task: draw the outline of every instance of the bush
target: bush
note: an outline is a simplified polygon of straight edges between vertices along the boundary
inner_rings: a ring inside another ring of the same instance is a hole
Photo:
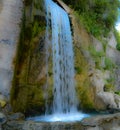
[[[114,70],[112,69],[116,66],[115,65],[112,61],[111,59],[106,57],[105,60],[105,68],[103,69],[112,70]]]
[[[100,35],[107,36],[108,33],[114,25],[117,19],[118,13],[118,8],[120,4],[119,0],[101,0],[70,0],[62,0],[68,4],[79,14],[80,18],[80,19],[85,26],[88,32],[89,32],[95,36],[97,36],[96,37]]]
[[[116,45],[117,50],[119,50],[120,52],[120,32],[119,32],[115,29],[114,28],[114,32],[117,42],[117,47]]]

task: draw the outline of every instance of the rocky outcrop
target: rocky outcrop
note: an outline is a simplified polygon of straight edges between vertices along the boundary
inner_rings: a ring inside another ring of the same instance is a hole
[[[53,96],[52,93],[53,82],[52,79],[53,74],[52,71],[51,57],[50,60],[48,73],[49,75],[49,87],[47,88],[46,82],[45,49],[45,15],[44,11],[42,7],[42,3],[38,3],[41,1],[33,1],[32,1],[24,7],[25,13],[23,18],[23,22],[21,28],[21,36],[18,47],[17,54],[15,61],[15,70],[11,92],[11,102],[13,110],[17,112],[21,111],[26,113],[26,115],[33,114],[40,114],[44,112],[45,108],[45,98],[47,97],[49,107],[52,103]],[[110,49],[106,50],[109,47],[116,51],[113,42],[115,42],[114,35],[110,32],[109,38],[103,40],[103,43],[94,37],[87,33],[80,21],[76,16],[72,10],[60,0],[54,0],[67,11],[71,19],[73,33],[75,57],[75,73],[76,87],[78,99],[80,103],[79,107],[86,109],[106,110],[108,106],[112,109],[119,109],[120,99],[118,95],[116,96],[112,91],[113,84],[112,77],[114,73],[111,68],[112,65],[109,59],[111,59],[109,53]],[[109,43],[106,47],[106,40]],[[106,64],[106,58],[108,63]],[[119,57],[119,52],[118,55]]]
[[[34,130],[32,129],[37,130],[119,130],[120,128],[120,122],[119,124],[120,118],[120,113],[116,113],[118,114],[109,115],[95,116],[83,119],[80,123],[80,121],[78,122],[53,122],[49,123],[45,122],[44,123],[42,122],[26,121],[8,121],[6,124],[2,125],[2,129],[5,130]]]
[[[19,111],[23,112],[27,114],[39,114],[44,112],[45,103],[44,94],[46,82],[45,59],[45,17],[43,9],[43,0],[38,1],[34,0],[30,1],[29,0],[25,0],[24,3],[25,4],[23,14],[23,19],[22,21],[20,39],[18,44],[17,53],[15,58],[15,62],[14,76],[12,81],[11,98],[11,104],[14,112],[19,112]]]
[[[20,29],[19,27],[20,21],[21,23],[22,9],[22,1],[20,0],[11,0],[13,1],[5,0],[1,0],[0,3],[0,92],[7,96],[8,97],[10,93],[11,79],[12,81],[13,73],[13,69],[14,67],[13,62],[16,51],[16,47],[18,42]]]
[[[111,31],[106,39],[105,37],[101,38],[101,41],[92,36],[93,35],[88,34],[84,27],[81,23],[79,18],[75,15],[74,11],[72,10],[68,7],[61,1],[60,0],[56,0],[68,13],[71,19],[72,26],[74,39],[74,45],[79,51],[77,54],[75,48],[75,66],[76,68],[81,70],[81,71],[78,75],[76,72],[76,79],[78,91],[78,97],[80,97],[80,91],[78,90],[81,90],[84,94],[87,93],[86,98],[85,96],[81,94],[83,98],[80,98],[80,100],[85,100],[90,106],[91,102],[93,107],[94,108],[98,110],[104,110],[108,109],[108,105],[110,109],[120,109],[119,104],[120,96],[117,95],[117,100],[116,98],[116,94],[114,94],[115,84],[115,75],[116,75],[115,70],[116,65],[119,65],[119,58],[120,54],[119,53],[116,49],[116,40],[114,35]],[[86,69],[87,72],[84,71],[84,74],[82,69]],[[78,56],[76,55],[79,55],[80,59],[80,61],[78,60]],[[91,91],[87,92],[87,90],[88,88]],[[85,77],[85,81],[81,79],[83,79],[83,77]],[[81,105],[85,102],[81,101]],[[117,78],[119,78],[120,76],[118,75],[117,74]],[[81,85],[80,81],[84,83]],[[119,80],[120,79],[116,79],[118,82]],[[85,91],[84,87],[87,88]],[[117,69],[116,73],[119,70]],[[84,60],[84,64],[83,66],[83,62]],[[117,84],[119,87],[119,82],[118,84]],[[91,101],[88,99],[92,99]],[[84,57],[84,59],[81,58]],[[81,80],[78,79],[80,78]],[[88,86],[90,87],[85,87]],[[88,96],[91,95],[90,97]]]

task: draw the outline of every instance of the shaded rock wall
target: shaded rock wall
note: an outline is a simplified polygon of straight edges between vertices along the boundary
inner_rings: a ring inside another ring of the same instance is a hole
[[[21,30],[20,39],[18,44],[17,53],[15,60],[15,66],[13,82],[11,92],[11,103],[14,111],[20,111],[31,114],[35,113],[37,114],[43,112],[44,112],[45,101],[44,100],[44,90],[46,81],[45,62],[45,17],[43,9],[43,1],[41,0],[35,1],[37,0],[34,0],[29,3],[26,0],[23,12],[23,16]]]
[[[13,1],[5,0],[1,0],[0,3],[0,92],[5,95],[8,96],[9,96],[10,92],[11,82],[13,75],[13,67],[14,69],[13,61],[14,55],[15,57],[17,43],[18,43],[20,29],[19,26],[21,21],[22,11],[23,4],[21,0],[11,0]]]

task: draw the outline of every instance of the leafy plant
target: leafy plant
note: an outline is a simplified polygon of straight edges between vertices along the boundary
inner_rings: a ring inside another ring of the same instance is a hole
[[[112,70],[115,66],[115,65],[112,61],[111,59],[106,57],[105,60],[105,68],[103,69]]]
[[[104,51],[96,51],[95,47],[94,46],[90,46],[89,50],[91,55],[92,55],[93,59],[94,57],[95,63],[97,68],[101,69],[101,65],[100,67],[101,61],[101,57],[104,57],[105,55]]]
[[[116,45],[117,50],[119,50],[120,52],[120,32],[115,29],[114,28],[114,32],[117,42],[117,47]]]
[[[114,93],[120,96],[120,91],[117,91]]]
[[[109,31],[111,30],[115,23],[117,19],[118,13],[118,8],[120,5],[120,4],[119,0],[101,0],[84,0],[62,0],[67,4],[69,5],[78,13],[80,21],[83,23],[89,33],[90,33],[97,37],[101,35],[106,37]]]

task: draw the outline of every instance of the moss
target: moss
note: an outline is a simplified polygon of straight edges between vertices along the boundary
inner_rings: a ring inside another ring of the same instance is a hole
[[[33,0],[24,0],[25,7],[26,6],[28,6],[32,4]]]
[[[120,96],[120,91],[115,91],[115,95],[116,94]]]
[[[106,85],[105,83],[104,90],[105,91],[109,92],[114,90],[114,85],[110,83],[107,83]]]
[[[15,112],[21,111],[22,112],[26,113],[26,109],[27,110],[32,107],[39,106],[41,109],[40,108],[41,112],[40,110],[41,114],[43,112],[42,109],[43,111],[42,107],[44,108],[45,105],[44,104],[45,101],[44,101],[42,88],[41,88],[34,86],[28,85],[30,86],[22,85],[20,86],[19,87],[19,92],[16,99],[13,99],[12,103],[13,109]]]
[[[94,93],[93,88],[90,82],[88,75],[88,66],[87,62],[84,57],[80,51],[80,49],[78,48],[73,49],[75,50],[75,68],[76,72],[75,76],[76,86],[76,90],[78,99],[80,102],[79,108],[80,107],[87,110],[93,110],[95,108],[94,103]]]
[[[105,60],[105,68],[103,69],[112,70],[113,70],[114,67],[115,69],[115,65],[111,59],[106,57]]]
[[[21,30],[19,42],[17,48],[17,52],[16,57],[14,60],[15,67],[13,81],[12,80],[11,97],[11,104],[15,112],[20,111],[25,113],[28,111],[32,111],[33,107],[36,110],[39,106],[39,110],[40,112],[44,112],[44,110],[45,102],[43,92],[44,94],[44,90],[43,86],[45,85],[46,80],[45,76],[44,76],[38,80],[37,77],[39,77],[39,75],[42,69],[42,67],[44,64],[44,59],[43,61],[44,56],[42,52],[44,47],[44,40],[39,40],[44,38],[45,27],[45,23],[44,20],[39,22],[38,19],[34,19],[34,20],[31,24],[31,19],[26,19],[26,8],[25,6],[23,13],[23,17],[21,26]],[[24,5],[28,5],[32,3],[33,1],[33,0],[28,1],[26,0]],[[42,49],[39,50],[40,47],[42,42]],[[34,0],[34,1],[35,3],[36,1]],[[30,22],[28,21],[29,20],[30,20]],[[41,61],[41,66],[40,64]]]
[[[115,81],[115,79],[112,75],[110,78],[106,80],[106,83],[104,87],[104,91],[111,92],[109,91],[114,91],[115,85],[114,87]]]
[[[95,62],[96,68],[98,69],[102,69],[101,64],[101,58],[105,56],[105,52],[103,51],[96,51],[96,50],[94,46],[90,46],[89,49],[89,51],[91,55]]]

